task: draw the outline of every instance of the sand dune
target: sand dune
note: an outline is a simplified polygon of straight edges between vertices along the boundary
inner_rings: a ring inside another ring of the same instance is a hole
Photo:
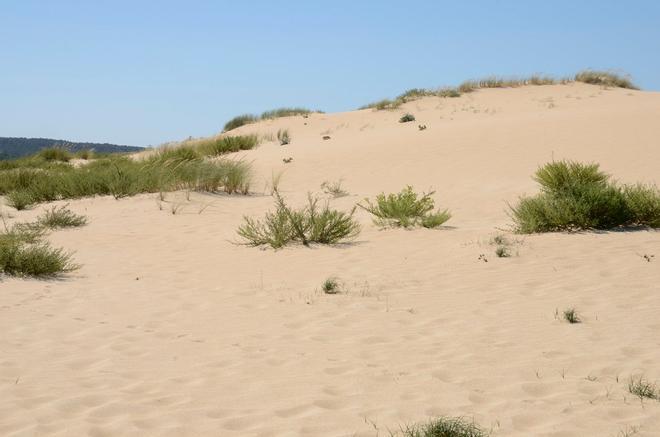
[[[81,229],[54,232],[48,240],[73,252],[82,269],[59,281],[4,279],[0,284],[0,435],[7,436],[181,436],[382,436],[404,424],[440,415],[468,416],[498,436],[619,436],[636,428],[638,436],[660,436],[660,401],[640,400],[626,391],[629,378],[635,374],[660,381],[660,232],[646,231],[513,236],[515,257],[497,258],[489,239],[510,225],[506,204],[537,190],[531,176],[538,166],[555,158],[594,161],[622,182],[660,183],[660,94],[577,84],[481,90],[455,99],[423,98],[394,111],[361,111],[282,118],[241,127],[234,132],[267,134],[288,127],[292,144],[266,143],[253,150],[235,154],[254,163],[256,194],[247,197],[170,193],[160,207],[156,194],[118,200],[108,197],[69,201],[70,210],[87,215],[91,224]],[[359,200],[412,185],[419,190],[434,190],[437,205],[451,209],[453,217],[442,230],[379,230],[365,211],[355,213],[363,228],[355,243],[337,247],[292,247],[277,251],[234,245],[243,215],[259,216],[274,206],[266,186],[272,175],[284,171],[279,190],[293,204],[303,203],[309,191],[320,193],[320,183],[342,179],[350,195],[331,201],[338,209],[349,209]],[[319,291],[323,279],[335,275],[345,283],[348,293],[330,296]],[[574,326],[555,318],[555,312],[574,306],[584,319]],[[13,213],[13,222],[33,219],[43,207]],[[402,112],[413,112],[416,123],[397,123]],[[177,214],[171,214],[171,204],[182,205]]]

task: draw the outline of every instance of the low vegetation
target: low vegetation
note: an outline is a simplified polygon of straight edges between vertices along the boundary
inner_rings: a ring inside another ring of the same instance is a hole
[[[422,193],[421,197],[415,192],[411,186],[408,186],[398,193],[385,195],[383,192],[377,196],[373,204],[369,199],[365,199],[365,204],[358,204],[358,206],[364,209],[376,217],[373,221],[378,225],[384,227],[390,226],[407,228],[417,226],[422,226],[428,228],[435,228],[445,223],[451,216],[447,210],[433,212],[435,206],[432,196],[434,192],[426,193]]]
[[[444,87],[435,89],[417,88],[410,89],[393,99],[385,99],[362,106],[358,109],[392,110],[399,108],[402,104],[422,98],[431,96],[445,98],[454,98],[484,88],[509,88],[530,85],[545,85],[564,84],[574,82],[580,82],[597,85],[630,89],[638,89],[629,77],[608,71],[601,71],[585,70],[578,73],[571,78],[556,78],[545,75],[533,75],[526,77],[505,77],[491,76],[483,79],[465,81],[456,87]]]
[[[581,82],[591,84],[617,88],[623,88],[637,90],[639,89],[628,76],[623,76],[613,72],[603,71],[586,70],[576,74],[574,78],[576,82]]]
[[[647,226],[655,228],[660,227],[660,191],[655,187],[638,184],[620,186],[610,179],[608,175],[600,171],[598,164],[585,164],[569,161],[550,162],[537,170],[534,178],[541,188],[541,192],[535,196],[521,198],[518,205],[510,208],[510,213],[514,223],[515,230],[520,233],[530,233],[598,229],[609,229],[624,226]]]
[[[49,148],[43,149],[38,152],[37,156],[47,161],[53,161],[68,162],[74,157],[71,153],[65,149],[61,148],[57,148]]]
[[[41,202],[78,198],[97,195],[113,195],[116,199],[141,193],[171,191],[182,189],[210,192],[219,192],[248,194],[251,179],[250,166],[242,161],[219,160],[214,162],[204,161],[196,150],[185,148],[163,150],[146,159],[139,161],[122,156],[112,156],[91,161],[86,165],[75,167],[65,163],[47,161],[40,157],[10,161],[4,166],[0,166],[0,195],[5,195],[8,204],[17,209],[24,209]]]
[[[325,280],[322,285],[322,291],[326,294],[339,294],[341,291],[341,285],[339,281],[336,277],[330,277]]]
[[[409,113],[405,113],[399,120],[399,123],[405,123],[415,121],[415,117],[414,115]]]
[[[335,198],[346,197],[349,193],[342,186],[342,179],[333,182],[327,181],[323,182],[320,187],[324,193],[330,195]]]
[[[58,208],[54,206],[46,211],[44,214],[37,219],[37,225],[50,229],[57,229],[73,227],[80,227],[87,224],[87,219],[85,216],[77,214],[68,209],[66,205]]]
[[[0,233],[0,273],[12,276],[22,276],[42,278],[53,277],[76,269],[79,267],[71,261],[71,254],[59,248],[52,248],[49,243],[43,241],[44,232],[39,227],[32,224],[26,225],[16,225]]]
[[[299,115],[307,116],[312,113],[322,113],[322,111],[313,111],[306,108],[294,107],[295,108],[288,107],[285,107],[263,112],[260,116],[252,114],[245,114],[234,117],[224,125],[223,132],[227,132],[242,126],[264,120]]]
[[[435,419],[423,424],[407,425],[401,432],[402,437],[487,437],[488,433],[483,429],[472,421],[468,421],[462,418],[443,417]]]
[[[576,324],[581,323],[581,319],[579,315],[575,309],[574,308],[570,308],[563,311],[563,317],[568,323],[572,324]]]
[[[280,143],[280,145],[287,145],[290,143],[291,139],[288,129],[279,129],[277,133],[277,138]]]
[[[328,203],[322,206],[318,206],[318,200],[310,195],[306,206],[301,209],[293,209],[289,207],[279,193],[275,192],[276,206],[275,212],[268,212],[262,221],[246,217],[244,224],[240,226],[237,232],[247,245],[254,246],[267,245],[277,249],[293,243],[301,243],[306,246],[312,243],[325,244],[335,244],[351,240],[358,235],[360,227],[353,217],[355,209],[347,213],[331,209]]]
[[[660,400],[660,391],[657,386],[657,385],[647,380],[642,376],[632,377],[631,378],[628,384],[628,391],[642,399],[646,398],[647,399]]]

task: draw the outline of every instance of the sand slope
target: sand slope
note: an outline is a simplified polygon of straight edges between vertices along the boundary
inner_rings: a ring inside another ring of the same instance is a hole
[[[160,206],[155,194],[126,199],[98,198],[69,202],[71,210],[89,215],[88,227],[52,233],[50,241],[73,251],[82,268],[67,279],[55,281],[7,279],[0,282],[0,436],[134,436],[383,436],[405,423],[443,414],[472,417],[496,436],[617,436],[637,428],[639,436],[660,436],[660,401],[641,401],[626,391],[631,374],[660,381],[660,233],[652,231],[536,235],[516,238],[517,257],[498,259],[488,241],[509,223],[505,203],[536,190],[530,174],[551,158],[595,161],[621,181],[660,183],[660,94],[575,84],[480,91],[455,99],[425,98],[391,112],[361,111],[287,118],[244,127],[236,131],[268,133],[289,127],[293,140],[289,146],[268,143],[239,155],[254,163],[256,191],[263,192],[272,174],[284,170],[280,190],[293,205],[303,202],[308,191],[319,192],[322,181],[341,179],[350,196],[331,201],[338,208],[349,209],[362,198],[411,186],[436,190],[436,203],[454,213],[445,230],[378,230],[363,210],[356,214],[364,229],[355,243],[345,246],[263,250],[231,244],[243,215],[261,215],[274,204],[268,193],[242,197],[173,193]],[[326,296],[318,291],[324,278],[337,274],[349,289],[346,295]],[[585,322],[574,326],[555,319],[555,311],[575,306]],[[42,205],[29,212],[13,212],[14,220],[30,220],[47,206]],[[404,111],[414,112],[418,122],[405,124],[396,122]],[[176,215],[171,214],[172,204],[183,205]],[[642,255],[655,254],[648,263]]]

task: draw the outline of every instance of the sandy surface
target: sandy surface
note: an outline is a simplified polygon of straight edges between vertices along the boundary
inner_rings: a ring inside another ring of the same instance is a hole
[[[649,231],[515,236],[514,258],[496,258],[490,239],[509,224],[505,204],[537,189],[530,177],[537,167],[555,157],[598,162],[620,181],[660,183],[660,94],[576,84],[479,91],[456,99],[425,98],[392,112],[361,111],[287,118],[240,128],[237,132],[273,132],[289,127],[293,143],[283,147],[271,142],[239,155],[254,163],[256,195],[246,197],[172,193],[161,203],[154,194],[127,199],[97,198],[69,202],[70,209],[90,217],[88,227],[51,233],[50,241],[72,251],[83,268],[61,281],[5,279],[0,282],[0,436],[135,436],[382,436],[404,424],[439,415],[466,416],[493,431],[493,436],[620,436],[637,429],[637,436],[660,436],[660,401],[641,401],[627,392],[627,381],[636,374],[660,382],[660,232]],[[319,192],[322,181],[341,179],[350,196],[331,201],[334,206],[347,210],[362,198],[412,185],[418,190],[435,189],[436,205],[451,209],[453,217],[442,230],[378,230],[364,210],[356,214],[364,229],[354,244],[337,247],[293,247],[277,251],[233,245],[243,214],[260,216],[274,205],[265,184],[282,170],[281,190],[293,205],[303,202],[308,191]],[[335,275],[343,281],[348,293],[324,296],[319,290],[324,278]],[[556,319],[555,312],[575,306],[585,322],[574,325]],[[48,205],[13,213],[15,220],[31,220]],[[414,112],[417,122],[400,125],[398,119],[404,111]],[[655,254],[649,263],[642,256]]]

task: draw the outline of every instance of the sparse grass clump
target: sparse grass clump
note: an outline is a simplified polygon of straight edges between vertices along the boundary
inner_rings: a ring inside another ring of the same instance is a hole
[[[648,398],[646,399],[660,400],[660,391],[655,384],[647,380],[642,376],[637,377],[631,377],[628,386],[628,391],[632,394],[636,395],[641,399]]]
[[[575,81],[580,82],[597,85],[630,89],[637,90],[639,89],[631,80],[628,76],[622,76],[613,72],[603,71],[585,70],[576,74],[574,78]]]
[[[290,143],[291,139],[288,129],[279,129],[277,133],[277,138],[280,143],[280,145],[287,145]]]
[[[569,308],[569,309],[564,310],[563,315],[564,321],[565,319],[568,323],[573,324],[581,323],[581,319],[577,311],[573,308]]]
[[[341,286],[338,279],[335,277],[330,277],[325,280],[322,285],[322,289],[325,294],[339,294],[341,291]]]
[[[93,159],[95,156],[94,152],[91,150],[82,150],[75,153],[74,157],[78,159],[89,160]]]
[[[654,227],[660,227],[660,192],[656,187],[639,185],[619,187],[609,176],[600,171],[598,164],[585,164],[568,161],[560,161],[547,164],[538,170],[534,178],[541,185],[541,193],[535,196],[521,198],[517,206],[511,208],[511,213],[517,232],[526,233],[596,229],[607,229],[623,226],[640,225]]]
[[[227,132],[247,124],[255,123],[259,121],[284,117],[299,115],[307,116],[313,113],[324,113],[318,110],[313,111],[306,108],[296,107],[284,107],[263,112],[260,116],[249,114],[240,115],[230,120],[224,125],[223,132]]]
[[[409,425],[402,429],[401,433],[403,437],[487,437],[488,433],[475,423],[461,418],[444,417],[435,419],[423,424]]]
[[[342,179],[334,182],[325,181],[321,184],[321,188],[325,194],[331,195],[335,198],[343,197],[349,194],[346,190],[343,189],[342,184]]]
[[[451,216],[448,210],[432,212],[434,208],[434,202],[431,196],[435,193],[434,192],[424,193],[419,198],[411,186],[408,186],[399,193],[386,195],[382,193],[377,196],[374,204],[369,199],[365,199],[366,205],[358,204],[358,206],[373,214],[376,218],[374,221],[377,225],[385,227],[389,226],[402,227],[407,228],[420,225],[429,228],[434,228],[439,226],[446,222]]]
[[[365,109],[386,110],[391,110],[395,109],[399,107],[404,103],[402,100],[397,100],[384,99],[379,101],[367,104],[358,109]]]
[[[87,224],[87,219],[85,216],[77,214],[68,209],[66,205],[58,208],[57,207],[53,207],[45,212],[42,216],[37,219],[37,224],[50,229],[56,229],[72,227],[79,227]]]
[[[307,207],[296,210],[289,207],[279,193],[275,192],[276,204],[276,212],[268,212],[263,220],[256,220],[245,216],[245,223],[238,228],[238,233],[246,242],[245,244],[253,246],[268,245],[276,249],[297,242],[307,246],[311,243],[328,244],[335,244],[352,239],[359,233],[360,227],[353,217],[355,209],[348,213],[338,211],[330,208],[327,203],[319,208],[318,200],[309,195]]]
[[[64,149],[60,148],[52,147],[54,148],[49,148],[43,149],[38,152],[37,156],[47,161],[54,161],[67,162],[71,160],[73,156],[70,152]]]
[[[47,277],[53,277],[76,269],[79,267],[72,263],[70,254],[59,248],[52,248],[48,243],[41,240],[43,233],[33,226],[14,226],[13,228],[0,233],[0,273],[12,276]]]
[[[259,121],[259,117],[255,115],[249,114],[244,114],[235,117],[230,120],[224,125],[223,130],[225,132],[232,130],[245,125]]]
[[[406,113],[399,119],[399,123],[405,123],[415,121],[415,117],[413,114],[407,113]]]
[[[312,113],[321,113],[321,111],[313,111],[309,109],[300,107],[283,107],[263,112],[261,116],[262,120],[278,118],[291,116],[302,115],[308,115]]]

